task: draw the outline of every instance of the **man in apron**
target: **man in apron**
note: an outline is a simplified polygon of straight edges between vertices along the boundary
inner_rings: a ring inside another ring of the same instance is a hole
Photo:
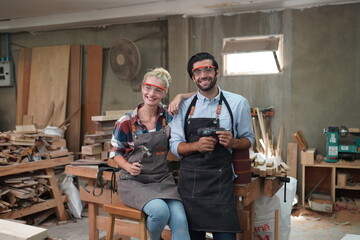
[[[241,231],[236,209],[236,203],[233,192],[233,173],[231,161],[232,149],[249,149],[254,140],[249,103],[243,96],[222,90],[217,86],[217,78],[219,74],[218,65],[214,57],[208,53],[198,53],[190,58],[188,65],[188,72],[190,77],[198,87],[198,92],[192,97],[182,102],[179,107],[179,113],[175,115],[172,122],[170,143],[172,152],[181,159],[179,182],[179,191],[183,201],[189,225],[191,240],[204,240],[207,232],[212,232],[214,240],[236,240],[236,233]],[[203,131],[215,131],[215,136],[209,136]]]

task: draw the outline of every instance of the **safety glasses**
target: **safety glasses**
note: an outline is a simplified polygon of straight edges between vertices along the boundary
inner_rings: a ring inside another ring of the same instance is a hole
[[[201,74],[202,72],[206,74],[209,74],[214,73],[216,67],[211,65],[209,66],[200,66],[192,69],[192,73],[196,76],[202,75]]]
[[[143,86],[144,90],[147,92],[151,92],[153,90],[155,94],[159,95],[163,94],[166,89],[166,88],[153,84],[148,83],[144,83]]]

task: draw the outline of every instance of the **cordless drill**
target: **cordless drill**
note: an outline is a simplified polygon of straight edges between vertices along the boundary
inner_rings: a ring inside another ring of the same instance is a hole
[[[205,127],[203,128],[199,128],[197,131],[198,136],[201,137],[210,137],[210,136],[218,140],[218,134],[217,136],[216,131],[225,131],[225,129],[220,127]],[[206,152],[204,153],[205,159],[208,159],[212,153],[213,152]]]

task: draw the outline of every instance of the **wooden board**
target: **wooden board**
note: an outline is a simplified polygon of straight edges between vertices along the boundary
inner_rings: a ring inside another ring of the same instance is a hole
[[[0,239],[24,240],[42,240],[48,237],[48,234],[47,229],[42,228],[28,225],[12,221],[4,220],[0,219],[0,226],[1,224],[0,233]]]
[[[295,143],[289,142],[287,145],[287,158],[286,162],[290,169],[288,172],[288,176],[290,176],[296,179],[297,179],[297,157],[298,147],[297,143]]]
[[[17,91],[16,114],[16,124],[19,125],[23,124],[23,115],[27,115],[28,105],[29,88],[30,80],[31,63],[32,53],[32,49],[30,48],[25,48],[20,50],[19,55],[17,77]]]
[[[57,201],[54,199],[49,199],[44,202],[35,204],[32,205],[24,208],[21,208],[21,210],[17,210],[4,213],[1,213],[0,216],[1,219],[15,219],[34,214],[39,212],[57,207]],[[66,196],[62,196],[63,203],[65,200]]]
[[[84,136],[85,134],[94,133],[95,131],[95,127],[91,119],[92,116],[96,116],[100,115],[101,107],[102,85],[102,74],[103,54],[103,50],[101,46],[93,45],[88,45],[86,48],[86,79],[85,102],[83,107],[82,116],[82,132],[81,136]]]
[[[31,69],[30,78],[29,99],[27,115],[32,115],[34,123],[38,124],[40,128],[46,127],[46,125],[59,126],[65,119],[68,82],[69,70],[70,49],[69,45],[60,46],[38,47],[32,49]],[[46,122],[46,117],[51,109],[51,104],[54,105],[52,117],[49,123]]]
[[[296,132],[292,134],[292,138],[297,142],[302,151],[306,151],[308,147],[307,148],[307,143],[301,130],[300,130],[296,131]]]
[[[92,155],[101,154],[102,149],[102,145],[100,144],[94,144],[90,145],[85,145],[81,147],[81,153],[84,155]]]
[[[98,167],[96,166],[77,166],[67,165],[65,168],[65,173],[70,175],[74,175],[85,178],[96,179],[97,177]],[[111,172],[104,171],[103,174],[103,180],[110,181],[111,181]],[[116,180],[119,175],[119,173],[116,173]]]
[[[10,175],[17,174],[30,171],[43,169],[50,168],[58,166],[66,165],[70,163],[74,160],[73,156],[67,156],[67,157],[52,159],[36,161],[37,162],[21,163],[23,164],[4,166],[0,167],[0,177]]]
[[[69,126],[65,132],[65,138],[68,144],[67,146],[70,151],[75,153],[80,151],[81,139],[80,135],[81,123],[81,103],[82,91],[81,87],[82,73],[82,45],[71,45],[70,50],[70,63],[69,82],[68,87],[67,102],[72,104],[67,104],[66,111],[66,117],[70,119],[68,119]]]
[[[129,112],[134,111],[132,110],[116,110],[112,111],[105,111],[105,116],[117,116],[119,118]]]
[[[234,184],[234,193],[236,196],[240,196],[243,198],[242,201],[244,206],[247,206],[253,202],[261,193],[261,185],[260,178],[256,177],[258,178],[252,178],[252,180],[250,183],[246,184]]]
[[[264,187],[263,192],[264,196],[271,197],[273,197],[283,185],[282,181],[281,183],[279,179],[280,178],[272,177],[267,177],[265,178],[264,179]]]
[[[119,196],[120,195],[116,192],[113,193],[110,189],[103,189],[102,195],[98,196],[101,192],[101,188],[95,188],[95,189],[91,186],[87,186],[87,190],[91,192],[87,192],[84,188],[85,187],[80,187],[80,198],[82,201],[94,203],[107,204],[117,203],[120,202]]]
[[[98,122],[105,121],[115,121],[119,119],[122,115],[120,116],[111,115],[109,116],[92,116],[91,119],[93,121],[100,121]]]

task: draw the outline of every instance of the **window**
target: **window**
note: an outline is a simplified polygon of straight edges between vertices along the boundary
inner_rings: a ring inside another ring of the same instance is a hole
[[[225,38],[223,42],[223,47],[222,51],[224,63],[224,76],[245,75],[274,74],[281,73],[282,69],[282,35],[274,35],[272,36],[260,36],[252,37],[230,38]]]

